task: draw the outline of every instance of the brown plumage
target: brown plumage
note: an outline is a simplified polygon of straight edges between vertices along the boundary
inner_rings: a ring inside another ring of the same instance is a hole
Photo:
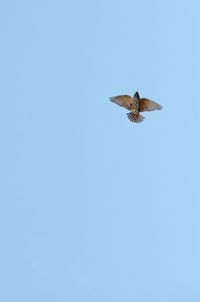
[[[162,106],[155,102],[149,99],[145,98],[140,98],[139,94],[137,91],[132,98],[130,95],[122,95],[111,97],[110,100],[120,106],[125,108],[130,111],[127,115],[129,120],[136,123],[139,123],[143,121],[145,117],[138,113],[140,112],[157,110],[161,110]]]

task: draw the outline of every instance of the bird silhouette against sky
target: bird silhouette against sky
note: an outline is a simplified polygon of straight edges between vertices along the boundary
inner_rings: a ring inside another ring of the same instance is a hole
[[[149,99],[145,98],[140,98],[139,93],[137,90],[132,98],[130,95],[122,95],[111,97],[110,100],[111,102],[115,103],[120,106],[125,108],[131,112],[127,113],[128,119],[132,122],[139,123],[141,122],[146,118],[139,113],[140,112],[148,111],[161,110],[162,106],[155,102]]]

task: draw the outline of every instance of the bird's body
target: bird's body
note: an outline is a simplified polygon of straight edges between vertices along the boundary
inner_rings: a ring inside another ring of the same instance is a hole
[[[110,100],[111,101],[122,107],[123,107],[130,111],[127,115],[130,121],[137,123],[143,122],[144,118],[139,112],[147,111],[160,110],[162,109],[162,106],[155,102],[149,99],[145,98],[140,98],[139,94],[140,93],[136,92],[133,97],[132,97],[128,95],[122,95],[111,97]]]

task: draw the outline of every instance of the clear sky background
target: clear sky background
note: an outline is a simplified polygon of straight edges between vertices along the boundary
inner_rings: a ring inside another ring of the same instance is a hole
[[[146,1],[142,0],[60,1],[20,1],[2,1],[0,5],[0,35],[1,39],[0,58],[0,136],[1,140],[0,155],[0,232],[1,236],[0,257],[0,301],[5,302],[103,302],[133,301],[142,302],[200,302],[200,296],[200,144],[199,140],[200,122],[199,116],[200,108],[200,1]],[[138,87],[141,96],[149,97],[162,105],[164,110],[143,114],[146,118],[142,124],[131,124],[127,118],[125,110],[108,101],[110,96],[121,94],[133,94]]]

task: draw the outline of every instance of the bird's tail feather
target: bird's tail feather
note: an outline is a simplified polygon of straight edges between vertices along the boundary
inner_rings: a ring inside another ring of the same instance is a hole
[[[144,117],[143,116],[139,114],[134,114],[132,111],[128,113],[127,112],[127,116],[130,121],[136,123],[140,123],[146,118]]]

